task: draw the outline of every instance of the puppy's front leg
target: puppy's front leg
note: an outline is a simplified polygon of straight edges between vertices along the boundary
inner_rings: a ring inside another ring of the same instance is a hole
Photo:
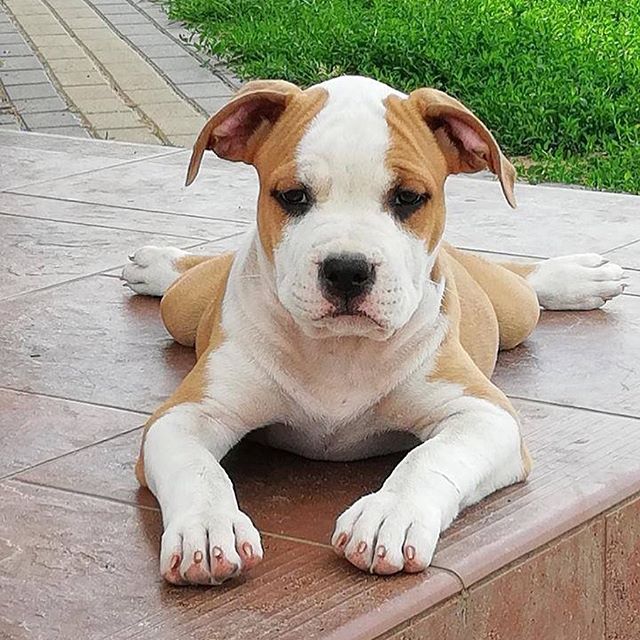
[[[484,399],[462,396],[441,407],[431,426],[424,428],[420,434],[424,442],[409,453],[377,492],[361,498],[339,517],[332,540],[335,549],[357,567],[374,573],[389,574],[400,571],[415,572],[423,570],[430,564],[440,533],[449,526],[460,510],[498,489],[524,479],[527,471],[523,457],[518,423],[510,412]]]
[[[262,559],[262,549],[259,534],[248,516],[239,509],[231,482],[219,461],[245,434],[273,419],[273,401],[277,396],[250,364],[242,361],[242,357],[223,346],[219,352],[204,355],[173,397],[152,419],[144,440],[138,471],[139,478],[149,487],[160,503],[164,526],[161,546],[160,571],[165,579],[175,584],[217,584],[251,568]]]

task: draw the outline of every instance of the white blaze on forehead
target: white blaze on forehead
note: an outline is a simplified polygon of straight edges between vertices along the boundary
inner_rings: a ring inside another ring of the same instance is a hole
[[[324,191],[330,191],[332,196],[345,199],[369,197],[378,199],[382,189],[387,188],[390,178],[384,162],[389,143],[389,137],[384,101],[389,95],[405,95],[384,84],[371,79],[357,76],[344,76],[319,84],[329,94],[326,104],[314,119],[298,145],[297,158],[300,180],[319,190],[321,200]]]

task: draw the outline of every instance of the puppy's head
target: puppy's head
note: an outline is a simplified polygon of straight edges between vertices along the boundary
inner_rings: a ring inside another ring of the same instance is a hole
[[[434,89],[418,89],[407,96],[371,79],[343,76],[304,90],[283,81],[259,81],[248,83],[232,101],[210,119],[196,140],[186,183],[194,181],[205,149],[211,149],[222,158],[254,164],[259,174],[258,230],[262,247],[273,264],[278,299],[308,336],[363,336],[381,340],[390,336],[410,319],[431,284],[429,277],[445,224],[444,183],[448,174],[489,169],[499,178],[506,199],[514,207],[513,186],[516,173],[485,126],[458,101]]]

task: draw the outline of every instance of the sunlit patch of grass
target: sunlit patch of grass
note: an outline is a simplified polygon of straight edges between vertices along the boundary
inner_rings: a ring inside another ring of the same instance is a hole
[[[423,85],[440,88],[462,100],[486,122],[509,155],[530,157],[532,165],[520,172],[532,181],[572,182],[599,189],[640,192],[640,3],[621,0],[398,0],[166,0],[172,16],[186,22],[194,31],[197,44],[227,61],[240,76],[281,78],[306,85],[343,73],[368,75],[407,91]]]

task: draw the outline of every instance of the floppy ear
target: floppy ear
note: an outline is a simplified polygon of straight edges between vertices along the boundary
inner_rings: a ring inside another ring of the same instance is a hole
[[[451,173],[473,173],[487,168],[495,174],[500,181],[505,198],[512,208],[516,207],[514,188],[516,170],[502,153],[495,139],[483,123],[468,109],[460,102],[437,89],[423,88],[412,92],[408,99],[415,104],[434,135],[445,156]]]
[[[186,185],[190,185],[196,178],[205,149],[210,149],[223,159],[251,163],[259,145],[273,125],[282,114],[293,96],[301,92],[300,88],[288,82],[273,80],[258,80],[247,83],[228,104],[210,118],[201,131],[194,145],[187,174]]]

